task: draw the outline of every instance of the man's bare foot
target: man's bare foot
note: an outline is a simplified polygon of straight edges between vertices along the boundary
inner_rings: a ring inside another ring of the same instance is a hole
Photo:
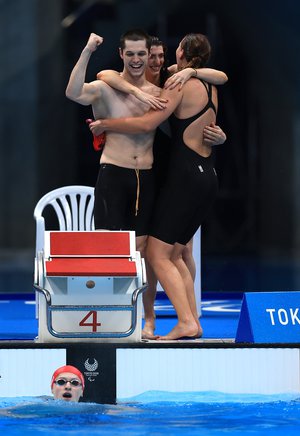
[[[159,336],[154,334],[155,328],[155,319],[151,319],[153,320],[145,320],[145,324],[143,329],[142,332],[142,339],[157,339],[158,337]]]
[[[188,338],[193,339],[201,337],[202,333],[202,331],[200,332],[198,327],[196,323],[184,324],[182,324],[178,323],[171,331],[171,332],[166,335],[162,336],[158,336],[157,340],[176,340],[182,338]]]
[[[142,339],[154,340],[158,339],[158,335],[155,335],[153,331],[151,332],[144,329],[142,331]]]

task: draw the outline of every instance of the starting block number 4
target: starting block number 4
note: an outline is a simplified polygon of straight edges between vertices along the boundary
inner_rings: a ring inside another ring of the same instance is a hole
[[[57,311],[52,312],[52,328],[59,333],[67,332],[74,333],[95,333],[105,333],[109,332],[122,333],[128,331],[132,326],[132,311],[116,310],[92,310],[88,312],[84,311],[71,311],[65,312],[61,311]]]
[[[102,325],[101,324],[97,322],[97,311],[89,311],[87,315],[79,322],[79,326],[82,327],[88,326],[92,327],[92,332],[97,332],[97,327]],[[90,318],[92,318],[92,322],[88,322],[86,321]]]

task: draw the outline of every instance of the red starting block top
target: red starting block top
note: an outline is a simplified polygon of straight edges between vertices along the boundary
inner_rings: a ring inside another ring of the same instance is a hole
[[[136,263],[131,261],[127,258],[87,258],[74,257],[70,258],[54,258],[51,260],[45,262],[47,276],[137,276]]]
[[[130,252],[130,232],[105,232],[97,231],[89,232],[85,231],[79,232],[66,232],[58,231],[56,232],[50,232],[50,257],[63,256],[67,257],[70,256],[82,257],[87,256],[108,257],[112,256],[121,257],[129,257],[136,254]]]

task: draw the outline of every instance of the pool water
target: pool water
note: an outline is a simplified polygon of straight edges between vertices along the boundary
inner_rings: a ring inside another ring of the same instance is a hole
[[[45,398],[0,398],[0,429],[10,435],[74,435],[109,435],[114,436],[126,434],[126,436],[151,435],[157,436],[164,435],[198,435],[202,436],[227,434],[234,435],[299,435],[300,411],[300,396],[288,394],[275,396],[251,395],[230,395],[213,392],[201,393],[182,393],[148,392],[137,397],[125,400],[116,405],[105,405],[90,403],[68,403]]]

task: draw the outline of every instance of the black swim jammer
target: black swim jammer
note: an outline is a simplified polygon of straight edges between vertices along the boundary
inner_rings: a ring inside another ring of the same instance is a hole
[[[134,230],[137,236],[141,236],[148,235],[154,202],[155,190],[153,170],[138,170],[125,168],[110,164],[100,164],[98,176],[95,188],[95,204],[94,208],[95,228],[98,230]]]

